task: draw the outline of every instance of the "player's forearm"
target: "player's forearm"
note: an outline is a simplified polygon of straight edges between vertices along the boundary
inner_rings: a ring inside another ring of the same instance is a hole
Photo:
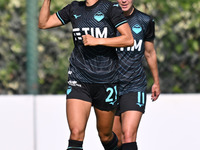
[[[98,45],[102,45],[112,47],[129,47],[133,46],[134,42],[134,40],[131,34],[131,36],[123,35],[121,35],[121,36],[110,38],[101,38],[97,39],[99,40],[98,44],[99,43]]]
[[[159,75],[158,71],[157,58],[155,50],[150,53],[151,54],[145,55],[145,56],[150,69],[153,77],[154,81],[155,84],[159,84]]]
[[[42,7],[40,11],[38,25],[39,28],[45,28],[46,23],[47,23],[50,16],[50,6],[51,0],[44,0]]]
[[[117,28],[117,29],[120,34],[120,36],[116,37],[109,38],[103,39],[99,39],[99,45],[101,45],[113,47],[130,47],[134,45],[134,38],[133,38],[131,30],[129,25],[127,24],[129,23],[126,23],[122,25]]]
[[[158,68],[154,66],[155,67],[151,68],[151,70],[154,81],[155,84],[159,84],[159,77]],[[157,66],[157,65],[156,64],[156,66]]]

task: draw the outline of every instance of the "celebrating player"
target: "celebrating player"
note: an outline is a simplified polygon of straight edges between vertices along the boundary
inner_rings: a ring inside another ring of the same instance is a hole
[[[117,135],[119,140],[118,142],[118,146],[120,150],[137,150],[137,146],[136,139],[138,127],[142,116],[145,110],[146,98],[146,78],[142,63],[144,55],[152,73],[154,81],[152,88],[152,101],[156,101],[160,93],[159,77],[158,73],[156,53],[154,47],[154,39],[155,35],[154,30],[154,21],[151,17],[136,9],[133,5],[133,0],[117,0],[124,13],[132,30],[132,33],[135,41],[133,47],[127,47],[117,48],[118,58],[119,56],[119,80],[120,78],[119,90],[120,102],[119,109],[117,110],[114,122],[113,130]]]
[[[60,26],[71,22],[73,30],[72,32],[74,43],[74,48],[70,58],[70,65],[68,71],[67,107],[67,118],[70,130],[70,135],[68,147],[68,150],[78,150],[83,149],[82,146],[85,134],[86,125],[90,114],[91,106],[94,106],[97,122],[97,128],[100,139],[105,149],[106,150],[115,150],[117,147],[117,137],[112,131],[112,127],[116,108],[118,103],[118,89],[117,85],[118,79],[118,75],[117,71],[118,65],[118,58],[114,47],[121,47],[132,46],[134,41],[131,32],[131,30],[123,13],[118,5],[105,0],[98,0],[74,1],[56,13],[50,15],[50,4],[51,0],[45,0],[40,11],[39,20],[39,28],[45,29]],[[120,32],[120,36],[116,37],[116,31]]]

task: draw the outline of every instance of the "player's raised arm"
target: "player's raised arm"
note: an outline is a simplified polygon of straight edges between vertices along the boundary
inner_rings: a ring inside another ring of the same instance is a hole
[[[50,13],[50,8],[51,0],[44,0],[42,7],[40,11],[38,23],[38,27],[42,29],[52,28],[54,27],[61,26],[62,24],[60,20],[58,18],[55,13],[52,16]]]

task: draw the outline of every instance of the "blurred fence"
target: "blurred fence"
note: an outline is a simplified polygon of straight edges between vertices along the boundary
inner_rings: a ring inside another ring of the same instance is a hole
[[[65,111],[65,95],[39,95],[35,96],[31,95],[24,95],[8,96],[0,95],[0,149],[3,150],[65,150],[67,146],[67,142],[69,137],[69,131]],[[199,141],[200,137],[200,116],[199,118],[200,110],[199,108],[200,104],[200,94],[161,94],[158,101],[154,102],[151,102],[149,94],[146,108],[146,112],[144,115],[139,128],[138,139],[139,150],[189,150],[187,149],[196,150],[200,150],[200,145]],[[103,150],[97,135],[94,112],[92,111],[88,122],[84,144],[84,149],[89,150]]]

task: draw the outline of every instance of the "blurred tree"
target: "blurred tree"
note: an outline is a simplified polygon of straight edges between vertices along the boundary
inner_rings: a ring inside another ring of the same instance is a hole
[[[199,29],[200,25],[200,1],[196,0],[187,1],[185,0],[176,0],[169,1],[159,0],[152,1],[146,0],[137,1],[139,4],[136,6],[140,9],[151,15],[155,18],[156,26],[156,37],[155,44],[158,56],[158,61],[160,76],[161,89],[163,93],[195,93],[200,92],[200,58],[199,60],[200,52],[200,33]],[[153,81],[152,77],[150,76],[150,72],[147,67],[148,79],[148,90],[149,92]]]
[[[192,0],[188,1],[184,0],[170,0],[172,1],[158,0],[153,1],[147,0],[134,1],[136,8],[154,17],[156,24],[156,33],[155,46],[157,51],[160,76],[160,81],[162,93],[196,93],[200,92],[200,31],[200,0]],[[26,16],[26,0],[0,0],[0,64],[0,94],[24,94],[26,90]],[[39,80],[39,94],[64,94],[65,92],[67,80],[67,69],[69,64],[68,60],[70,56],[73,46],[71,31],[71,25],[69,24],[64,26],[46,30],[42,30],[38,29],[39,33],[39,42],[38,46],[39,62],[39,68],[38,72]],[[70,1],[52,0],[51,9],[52,13],[57,11],[66,5],[66,3],[70,3]],[[149,93],[153,80],[147,65],[146,67],[148,82],[148,91]],[[44,0],[39,0],[38,13],[43,1]]]

